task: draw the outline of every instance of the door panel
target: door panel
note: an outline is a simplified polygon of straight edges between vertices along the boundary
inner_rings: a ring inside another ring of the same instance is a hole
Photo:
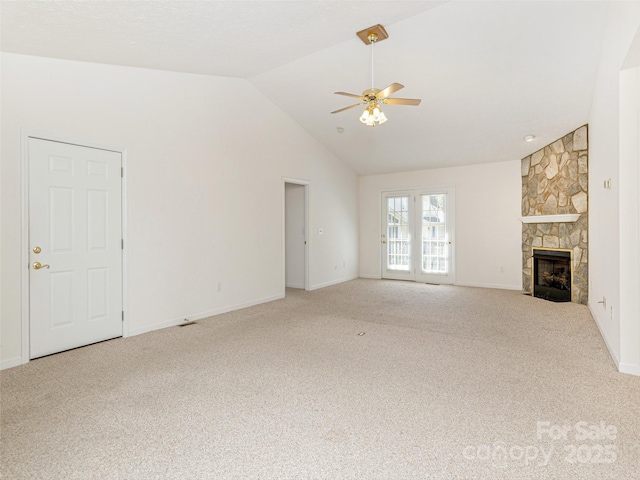
[[[29,231],[30,253],[29,297],[30,309],[30,359],[122,335],[121,166],[121,153],[38,139],[29,138]],[[34,262],[38,262],[44,266],[35,270]]]
[[[395,193],[393,194],[383,195],[383,229],[382,236],[383,267],[382,278],[409,280],[413,279],[412,250],[413,208],[413,195],[408,193]]]
[[[446,191],[442,193],[420,193],[419,198],[421,215],[420,220],[421,235],[420,270],[416,271],[417,280],[430,283],[453,283],[451,272],[450,251],[452,240],[448,218],[451,212],[448,203],[449,195]]]

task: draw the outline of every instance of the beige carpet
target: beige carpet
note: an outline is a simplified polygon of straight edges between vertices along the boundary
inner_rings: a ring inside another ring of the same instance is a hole
[[[372,280],[358,280],[312,292],[288,290],[286,299],[207,319],[186,327],[174,327],[126,339],[119,339],[36,360],[1,373],[1,469],[2,479],[596,479],[640,479],[640,378],[617,373],[587,308],[577,304],[557,304],[507,291]]]

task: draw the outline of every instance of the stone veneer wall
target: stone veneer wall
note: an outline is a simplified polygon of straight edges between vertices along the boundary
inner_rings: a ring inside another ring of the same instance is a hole
[[[588,294],[588,127],[585,125],[522,160],[522,216],[531,216],[565,214],[581,214],[576,222],[548,223],[523,223],[522,229],[523,277],[523,292],[532,293],[533,272],[532,249],[536,247],[570,250],[572,257],[572,302],[587,304]]]

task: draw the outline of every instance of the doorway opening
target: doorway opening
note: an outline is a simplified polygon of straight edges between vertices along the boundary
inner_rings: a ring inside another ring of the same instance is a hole
[[[309,289],[309,272],[308,263],[309,259],[308,230],[308,213],[309,183],[303,180],[285,179],[284,184],[284,278],[285,288]]]

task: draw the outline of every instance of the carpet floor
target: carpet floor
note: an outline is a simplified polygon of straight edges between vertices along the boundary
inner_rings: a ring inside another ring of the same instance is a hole
[[[285,299],[138,336],[113,340],[50,356],[1,372],[0,476],[5,479],[413,479],[640,479],[640,378],[617,373],[587,307],[578,304],[549,302],[511,291],[361,279],[314,291],[288,290]]]

